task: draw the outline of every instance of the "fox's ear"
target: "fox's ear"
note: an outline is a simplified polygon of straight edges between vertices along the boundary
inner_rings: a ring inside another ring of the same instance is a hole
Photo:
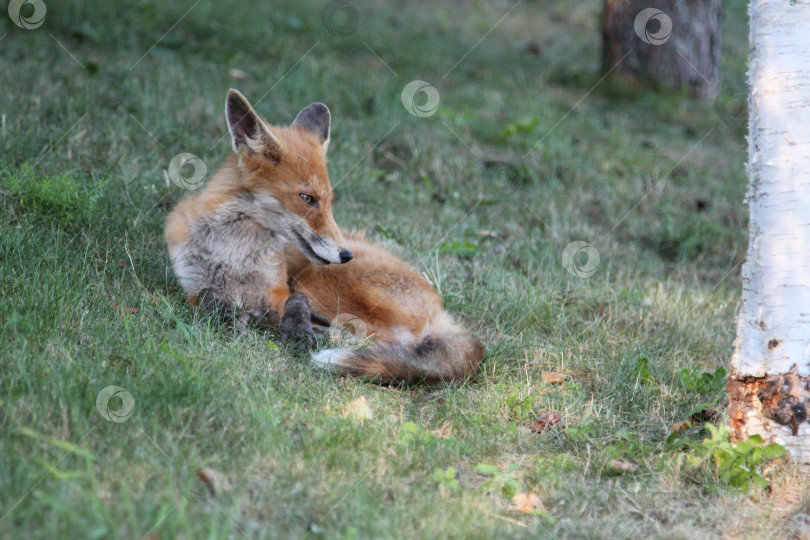
[[[232,145],[234,152],[238,153],[244,151],[260,154],[274,161],[279,161],[282,156],[282,148],[281,144],[262,118],[253,108],[244,96],[235,89],[229,89],[226,104],[226,119],[232,139]]]
[[[300,111],[296,117],[292,125],[294,127],[301,127],[316,136],[320,142],[325,153],[328,147],[330,140],[331,116],[329,109],[322,103],[317,102],[309,105]]]

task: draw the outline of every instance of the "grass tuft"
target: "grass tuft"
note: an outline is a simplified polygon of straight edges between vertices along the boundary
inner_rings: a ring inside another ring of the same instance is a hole
[[[71,226],[86,225],[97,214],[99,199],[103,196],[109,182],[108,178],[85,178],[83,182],[72,172],[50,175],[37,174],[31,166],[25,164],[15,170],[0,172],[0,189],[6,192],[6,196],[18,206],[18,211],[25,213],[42,215],[63,226]]]

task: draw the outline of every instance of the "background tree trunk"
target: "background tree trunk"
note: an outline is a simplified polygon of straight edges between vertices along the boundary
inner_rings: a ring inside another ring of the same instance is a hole
[[[722,0],[605,0],[603,18],[603,69],[606,73],[612,69],[620,76],[652,86],[678,90],[683,88],[693,97],[701,99],[712,99],[719,92],[721,54]]]
[[[795,459],[810,462],[810,424],[807,419],[810,393],[810,269],[810,50],[807,44],[807,30],[810,26],[810,5],[771,0],[752,0],[749,7],[751,52],[749,58],[749,187],[747,199],[750,208],[749,249],[742,271],[743,291],[729,385],[731,432],[738,439],[759,432],[765,439],[783,444]]]

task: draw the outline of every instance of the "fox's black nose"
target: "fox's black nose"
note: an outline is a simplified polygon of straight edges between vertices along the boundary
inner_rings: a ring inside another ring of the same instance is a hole
[[[352,260],[354,256],[352,252],[345,248],[340,250],[339,255],[341,264],[347,263],[348,262]]]

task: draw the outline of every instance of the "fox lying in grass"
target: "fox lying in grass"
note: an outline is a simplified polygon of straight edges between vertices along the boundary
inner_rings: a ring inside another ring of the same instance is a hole
[[[289,128],[270,127],[239,92],[230,90],[226,102],[226,118],[234,152],[201,192],[191,195],[177,205],[167,219],[165,236],[176,276],[192,303],[198,302],[243,326],[250,321],[279,322],[279,313],[289,314],[289,321],[298,321],[307,310],[301,294],[291,298],[285,251],[292,244],[313,264],[347,263],[353,258],[331,213],[332,193],[325,164],[325,154],[330,134],[330,113],[324,104],[316,103],[303,109]],[[284,323],[282,327],[283,338],[290,340],[312,332],[310,327],[296,328]]]
[[[344,236],[331,215],[332,192],[326,168],[326,151],[330,140],[331,116],[327,107],[319,102],[302,109],[290,127],[270,126],[238,91],[230,89],[226,102],[226,116],[234,153],[201,191],[180,202],[168,217],[165,234],[174,270],[189,300],[242,325],[250,321],[280,322],[283,341],[313,343],[313,321],[324,326],[344,312],[362,320],[375,344],[363,350],[331,349],[312,354],[315,366],[389,383],[437,383],[463,380],[475,373],[484,353],[481,344],[453,321],[429,282],[419,271],[356,234]]]

